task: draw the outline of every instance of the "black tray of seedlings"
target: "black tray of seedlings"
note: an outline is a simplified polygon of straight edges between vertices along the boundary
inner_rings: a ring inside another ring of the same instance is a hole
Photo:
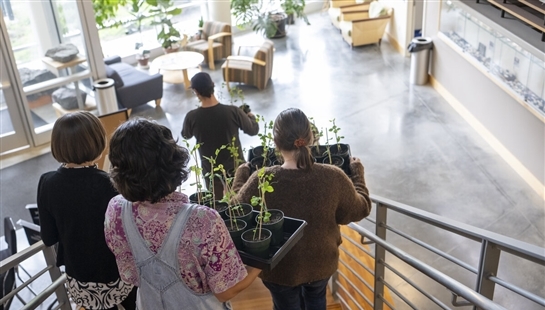
[[[270,246],[268,256],[266,257],[261,257],[245,252],[243,246],[237,249],[242,260],[246,265],[265,270],[272,270],[280,261],[293,247],[303,236],[304,228],[307,225],[306,221],[289,217],[284,217],[283,232],[284,230],[284,240],[278,246]],[[248,225],[249,229],[255,228],[255,218],[260,212],[253,210],[254,216]]]
[[[252,162],[256,156],[254,156],[253,148],[248,151],[248,161],[250,165],[251,174],[252,173],[261,167],[263,163],[267,166],[281,165],[282,163],[281,158],[278,158],[274,148],[271,148],[267,156],[267,160],[258,160],[257,165],[252,163]],[[350,166],[351,151],[349,144],[340,144],[341,148],[341,152],[337,155],[338,149],[337,143],[329,146],[332,155],[339,156],[343,159],[343,163],[337,167],[341,168],[349,177],[351,175]],[[311,153],[317,163],[330,164],[329,160],[329,156],[327,154],[327,145],[319,145],[317,146],[310,146]]]

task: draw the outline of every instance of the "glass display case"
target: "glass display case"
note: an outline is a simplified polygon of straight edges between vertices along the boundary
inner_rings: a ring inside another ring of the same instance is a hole
[[[473,15],[464,5],[452,0],[443,0],[441,9],[440,30],[445,37],[461,49],[461,51],[473,59],[477,66],[481,66],[495,82],[502,84],[504,88],[539,115],[545,117],[545,53],[532,51],[525,49],[504,34],[488,25],[483,21],[478,19],[477,14]]]

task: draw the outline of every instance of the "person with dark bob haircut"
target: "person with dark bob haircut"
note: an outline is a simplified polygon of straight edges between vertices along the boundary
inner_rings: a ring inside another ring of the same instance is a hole
[[[359,159],[351,157],[350,166],[351,176],[347,176],[342,170],[332,165],[315,163],[311,155],[309,146],[314,140],[310,122],[305,114],[299,109],[292,108],[282,111],[276,118],[273,129],[273,136],[277,151],[280,151],[284,161],[282,165],[265,168],[265,173],[273,175],[272,183],[275,191],[267,194],[267,208],[283,210],[285,216],[306,220],[308,224],[302,238],[286,255],[275,268],[269,271],[263,271],[262,280],[271,293],[275,310],[290,310],[295,309],[326,310],[326,287],[329,279],[337,270],[341,237],[339,225],[344,225],[360,220],[369,215],[371,208],[371,202],[364,178],[364,168]],[[250,202],[253,196],[259,196],[257,173],[250,174],[249,164],[242,164],[236,172],[233,188],[237,193],[236,199],[242,202]]]
[[[136,309],[136,289],[133,285],[121,280],[114,256],[106,244],[103,229],[106,209],[111,198],[118,194],[112,185],[106,172],[98,169],[96,163],[105,147],[106,143],[105,131],[98,118],[88,112],[76,112],[64,115],[55,122],[52,132],[51,141],[52,156],[62,165],[59,169],[42,175],[39,182],[37,199],[42,239],[45,245],[52,246],[58,243],[57,266],[65,266],[68,280],[67,285],[68,293],[79,308],[92,309],[114,309],[120,304],[126,309]]]
[[[138,287],[138,310],[154,309],[159,305],[163,305],[163,309],[229,309],[228,301],[252,283],[259,273],[259,269],[244,266],[222,219],[214,209],[189,203],[188,196],[175,190],[188,176],[187,164],[189,157],[188,151],[177,144],[168,128],[153,121],[142,119],[132,119],[121,125],[112,136],[109,154],[112,182],[120,194],[111,200],[107,210],[104,230],[107,244],[115,255],[122,279]]]

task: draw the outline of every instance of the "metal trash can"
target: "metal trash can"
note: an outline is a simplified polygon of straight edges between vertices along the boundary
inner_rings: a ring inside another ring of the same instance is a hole
[[[432,39],[427,37],[418,37],[413,39],[408,47],[408,50],[411,55],[410,80],[410,84],[423,85],[428,82],[429,58],[430,52],[433,46]]]
[[[114,112],[118,110],[117,100],[116,95],[115,86],[114,88],[115,80],[108,78],[103,79],[99,79],[93,83],[93,87],[95,91],[95,98],[97,102],[97,107],[99,115],[102,115]]]

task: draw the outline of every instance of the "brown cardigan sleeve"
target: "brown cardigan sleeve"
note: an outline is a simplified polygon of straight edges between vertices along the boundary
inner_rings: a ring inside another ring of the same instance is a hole
[[[257,173],[250,175],[250,169],[248,164],[243,164],[237,169],[233,183],[233,191],[237,194],[233,200],[242,203],[250,203],[252,196],[259,196],[258,188],[258,184]]]
[[[348,224],[351,222],[358,221],[366,217],[370,214],[372,204],[369,195],[364,176],[364,167],[359,161],[351,161],[350,166],[352,174],[350,179],[345,175],[339,186],[339,191],[338,193],[340,202],[336,211],[336,220],[338,224]]]

